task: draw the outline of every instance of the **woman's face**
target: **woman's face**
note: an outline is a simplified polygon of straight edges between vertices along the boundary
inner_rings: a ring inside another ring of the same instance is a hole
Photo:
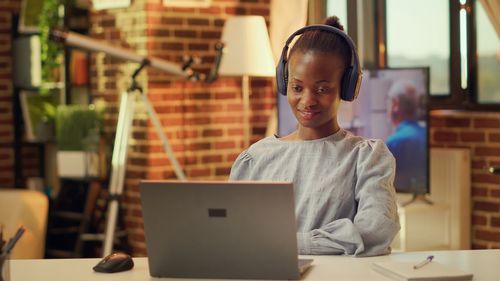
[[[299,51],[294,52],[289,61],[289,76],[287,88],[287,96],[289,104],[295,116],[299,123],[299,134],[305,133],[313,138],[319,138],[327,136],[336,132],[339,128],[337,121],[337,111],[340,100],[341,80],[344,70],[344,64],[342,60],[336,56],[316,51],[308,51],[305,53]]]

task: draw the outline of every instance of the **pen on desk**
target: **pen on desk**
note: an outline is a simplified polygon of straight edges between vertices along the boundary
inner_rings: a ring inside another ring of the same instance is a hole
[[[434,256],[430,255],[432,256],[429,256],[423,261],[413,266],[413,270],[414,268],[415,270],[420,268],[431,262],[433,260]]]

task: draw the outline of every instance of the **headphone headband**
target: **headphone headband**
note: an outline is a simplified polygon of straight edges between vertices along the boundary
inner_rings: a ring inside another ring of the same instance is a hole
[[[287,40],[281,54],[276,71],[276,75],[278,91],[281,95],[286,95],[288,79],[288,71],[287,67],[288,59],[288,53],[289,45],[295,37],[304,33],[307,31],[316,30],[330,32],[335,34],[341,36],[348,45],[351,51],[351,60],[349,65],[346,69],[342,79],[341,92],[341,100],[352,101],[357,97],[362,78],[362,73],[358,55],[356,49],[355,45],[351,38],[343,31],[332,26],[321,24],[316,24],[303,27],[291,34]]]

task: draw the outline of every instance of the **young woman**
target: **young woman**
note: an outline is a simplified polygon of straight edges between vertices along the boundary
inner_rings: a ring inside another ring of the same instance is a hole
[[[368,140],[354,135],[339,127],[337,120],[337,112],[341,97],[346,100],[354,100],[361,77],[355,48],[336,17],[326,19],[325,26],[303,31],[287,56],[288,41],[277,70],[278,90],[287,95],[289,104],[299,124],[296,131],[284,137],[272,136],[259,141],[241,153],[233,165],[230,176],[230,180],[263,180],[290,181],[294,184],[299,254],[340,254],[362,256],[380,255],[390,253],[390,244],[399,229],[394,187],[395,160],[382,140]],[[355,93],[345,93],[346,89]],[[351,72],[354,64],[355,74]]]

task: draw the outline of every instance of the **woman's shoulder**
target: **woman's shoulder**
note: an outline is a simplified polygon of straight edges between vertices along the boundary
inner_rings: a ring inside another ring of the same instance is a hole
[[[355,150],[359,151],[359,153],[364,154],[374,153],[391,154],[387,146],[383,140],[379,139],[371,138],[367,138],[348,132],[346,135],[345,139],[353,148]]]
[[[252,144],[244,151],[248,156],[249,157],[257,157],[260,155],[264,154],[274,147],[278,144],[276,136],[268,136]]]
[[[249,165],[253,165],[258,162],[262,159],[269,155],[269,153],[273,151],[272,147],[274,142],[273,140],[274,136],[270,136],[260,140],[254,143],[240,153],[233,164],[233,168],[231,169],[237,170],[241,170],[240,168],[244,167],[248,167]]]
[[[395,160],[392,154],[383,140],[379,139],[361,137],[350,133],[346,138],[346,142],[350,142],[348,150],[349,150],[347,157],[354,157],[358,167],[364,167],[361,169],[365,169],[369,167],[381,170],[378,171],[394,171],[395,167]]]

